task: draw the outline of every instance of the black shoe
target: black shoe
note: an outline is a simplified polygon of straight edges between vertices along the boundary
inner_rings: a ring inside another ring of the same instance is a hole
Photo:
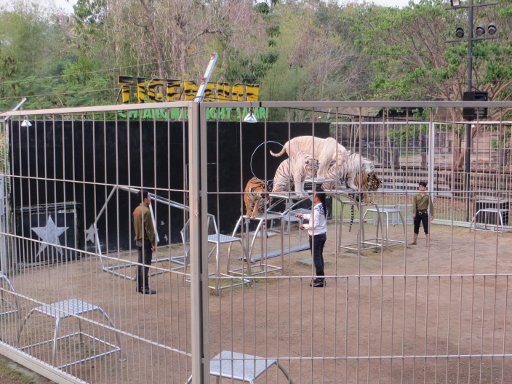
[[[325,287],[326,285],[326,281],[322,278],[318,278],[320,279],[315,279],[315,281],[313,281],[311,286],[314,287]]]
[[[144,294],[152,295],[157,293],[157,291],[153,289],[147,288],[143,288],[145,289],[139,289],[138,292]]]
[[[310,282],[310,286],[313,287],[322,287],[326,285],[325,279],[323,278],[315,278]]]

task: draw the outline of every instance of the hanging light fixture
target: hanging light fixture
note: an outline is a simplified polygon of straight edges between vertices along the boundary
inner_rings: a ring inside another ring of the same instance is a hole
[[[458,8],[462,5],[460,5],[460,0],[450,0],[451,6],[454,8]]]
[[[258,121],[253,112],[253,108],[251,107],[248,114],[245,116],[243,121],[247,123],[257,123]]]
[[[458,38],[463,38],[464,36],[464,29],[461,27],[457,27],[455,32],[455,36]]]

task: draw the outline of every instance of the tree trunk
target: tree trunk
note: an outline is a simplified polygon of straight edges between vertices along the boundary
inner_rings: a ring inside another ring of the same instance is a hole
[[[393,168],[395,169],[399,169],[400,167],[400,151],[398,148],[394,148],[392,153],[394,154],[392,155],[393,161]]]

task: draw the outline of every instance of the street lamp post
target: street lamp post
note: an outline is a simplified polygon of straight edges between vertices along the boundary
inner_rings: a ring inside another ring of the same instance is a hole
[[[470,204],[471,176],[471,152],[472,140],[471,123],[467,123],[465,129],[465,139],[466,143],[465,154],[465,159],[464,190],[467,195],[466,202],[466,221],[470,221]],[[473,39],[474,17],[474,13],[473,0],[470,0],[469,6],[468,29],[468,47],[467,64],[468,68],[467,81],[467,92],[472,92],[473,88]]]
[[[460,0],[450,0],[452,8],[456,9],[461,8],[468,8],[469,12],[468,17],[468,35],[467,39],[468,43],[467,64],[467,91],[465,95],[469,96],[473,95],[473,99],[477,92],[473,93],[473,42],[475,41],[474,34],[474,8],[483,6],[496,5],[496,3],[491,3],[474,5],[474,0],[469,0],[469,6],[461,6]],[[464,176],[464,190],[467,195],[466,204],[466,221],[470,221],[470,201],[471,179],[471,157],[472,135],[472,125],[469,121],[465,127],[465,153]],[[479,26],[476,40],[483,40],[488,39],[480,37],[485,33],[485,26]],[[496,24],[490,23],[487,29],[490,35],[496,34]],[[464,29],[459,26],[456,30],[456,37],[460,38],[464,37]],[[476,112],[477,116],[483,117],[481,108],[475,108],[472,113],[467,114],[472,116]],[[471,120],[475,117],[471,116],[468,120]]]

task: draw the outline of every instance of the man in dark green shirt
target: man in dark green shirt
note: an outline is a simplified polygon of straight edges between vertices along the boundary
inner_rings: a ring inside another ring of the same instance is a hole
[[[422,181],[423,182],[419,182],[419,193],[416,194],[413,199],[413,209],[414,231],[414,236],[413,241],[408,245],[416,245],[419,232],[420,224],[422,224],[426,237],[427,244],[428,244],[429,234],[429,212],[432,219],[433,219],[434,215],[433,205],[431,201],[430,196],[426,191],[427,183]]]
[[[133,212],[133,224],[135,235],[135,240],[138,252],[137,279],[137,291],[144,294],[156,294],[156,290],[149,288],[149,268],[145,265],[151,265],[152,258],[152,254],[156,249],[156,237],[150,210],[151,198],[148,191],[141,191],[141,203]]]

